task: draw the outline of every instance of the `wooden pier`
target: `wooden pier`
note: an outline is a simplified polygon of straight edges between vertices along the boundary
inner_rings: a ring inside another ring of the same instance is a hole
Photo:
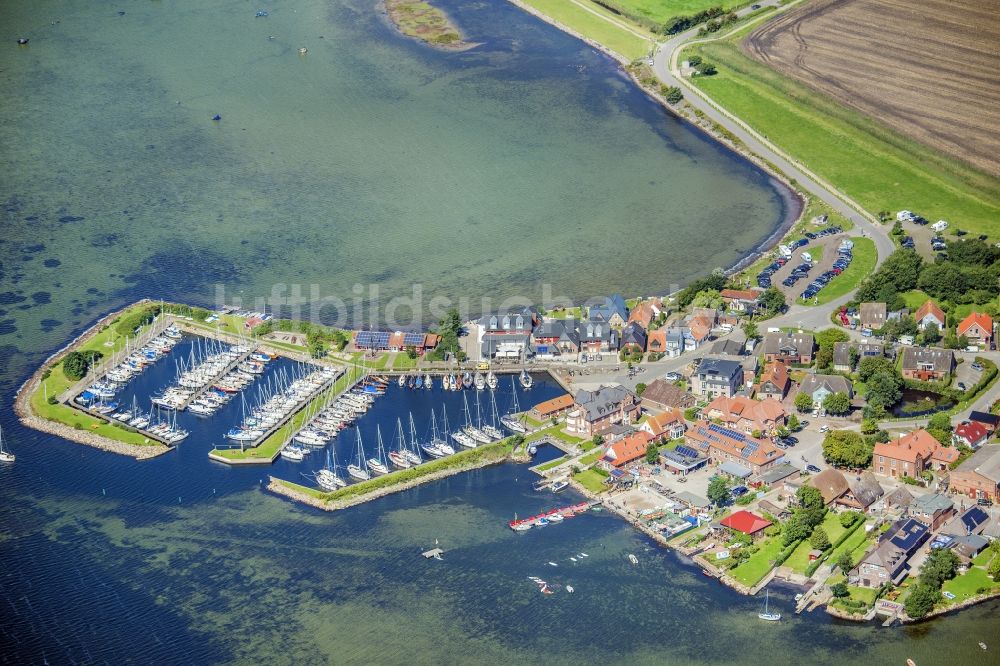
[[[342,375],[343,371],[338,371],[332,378],[313,391],[307,396],[283,418],[276,424],[264,432],[262,436],[252,442],[250,448],[256,447],[266,440],[275,433],[279,431],[295,417],[300,412],[308,406],[315,398],[331,388]],[[292,439],[289,437],[278,450],[279,455],[281,449]]]

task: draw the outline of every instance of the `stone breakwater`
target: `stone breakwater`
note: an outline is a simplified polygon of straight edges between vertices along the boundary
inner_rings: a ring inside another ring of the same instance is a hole
[[[18,413],[20,420],[25,426],[104,451],[132,457],[138,460],[150,459],[172,451],[172,448],[162,444],[152,442],[148,445],[133,445],[103,437],[84,430],[80,430],[58,423],[46,420],[31,414],[24,414]]]
[[[282,480],[273,476],[269,476],[268,490],[276,494],[324,511],[335,511],[345,509],[392,494],[405,491],[427,483],[443,479],[458,474],[517,459],[504,455],[496,458],[485,457],[474,462],[429,473],[420,477],[381,487],[343,499],[325,500],[291,486]]]
[[[116,454],[129,456],[139,460],[152,458],[171,451],[170,447],[157,443],[146,445],[133,445],[109,439],[84,430],[78,430],[67,425],[47,420],[36,415],[31,408],[30,397],[39,387],[42,375],[46,369],[62,360],[65,355],[78,346],[85,343],[120,316],[126,310],[135,306],[152,302],[150,299],[144,299],[106,315],[59,350],[48,357],[20,387],[15,397],[14,412],[25,426],[85,445]]]

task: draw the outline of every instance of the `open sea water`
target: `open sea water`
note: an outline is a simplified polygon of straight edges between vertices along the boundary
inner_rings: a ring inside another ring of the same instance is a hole
[[[297,480],[319,461],[240,470],[209,462],[205,454],[240,414],[237,405],[205,422],[171,454],[141,464],[22,428],[9,410],[14,391],[40,361],[106,311],[142,296],[213,304],[217,285],[247,299],[268,294],[275,283],[317,284],[322,295],[350,296],[353,284],[377,283],[385,294],[404,294],[417,282],[430,295],[540,298],[541,282],[568,297],[661,291],[735,261],[771,233],[789,211],[781,191],[765,174],[665,113],[632,85],[608,58],[500,1],[441,3],[479,48],[460,54],[436,52],[394,33],[371,0],[246,1],[11,1],[0,4],[0,202],[0,424],[18,462],[0,469],[0,663],[408,663],[895,664],[996,663],[975,644],[997,636],[996,602],[913,627],[888,629],[840,623],[819,612],[793,617],[790,591],[773,590],[771,600],[787,618],[763,627],[756,617],[758,601],[732,593],[608,514],[591,514],[521,535],[509,531],[506,521],[580,498],[535,492],[526,466],[509,464],[473,471],[331,515],[296,505],[261,490],[266,474]],[[367,445],[377,423],[384,433],[412,411],[423,437],[429,409],[447,401],[450,420],[462,419],[462,404],[437,392],[393,391],[360,424]],[[141,399],[168,382],[175,370],[167,358],[131,389]],[[424,561],[418,553],[437,541],[447,551],[443,562]],[[553,395],[555,388],[540,382],[521,404]],[[546,597],[526,577],[538,575],[559,588]]]

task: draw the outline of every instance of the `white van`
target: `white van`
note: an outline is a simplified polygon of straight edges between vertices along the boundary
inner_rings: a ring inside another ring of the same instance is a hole
[[[932,225],[931,226],[932,229],[938,232],[941,232],[948,228],[949,224],[946,220],[940,220]]]
[[[897,213],[896,219],[900,222],[906,222],[910,221],[914,218],[914,214],[912,212],[907,210],[904,210]]]
[[[806,262],[811,264],[813,261],[811,254],[808,252],[802,252],[800,256],[801,256],[802,261]]]

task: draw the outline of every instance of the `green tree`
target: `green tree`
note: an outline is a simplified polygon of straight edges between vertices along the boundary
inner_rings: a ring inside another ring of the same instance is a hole
[[[696,67],[701,64],[702,60],[701,56],[694,55],[689,58],[688,61],[690,67]]]
[[[1000,582],[1000,555],[994,555],[987,569],[988,575],[992,577],[995,582]],[[993,543],[1000,543],[996,541]]]
[[[839,391],[830,395],[824,400],[823,405],[824,410],[829,414],[838,415],[847,414],[850,410],[851,402],[849,396],[844,392]]]
[[[795,542],[808,537],[812,529],[812,527],[806,519],[804,514],[798,513],[793,513],[792,517],[787,520],[782,529],[782,540],[783,546],[788,546]]]
[[[759,330],[757,325],[753,322],[748,320],[742,325],[742,329],[747,340],[753,340],[759,338]]]
[[[406,353],[407,357],[411,360],[417,360],[418,354],[416,347],[412,345],[406,346]]]
[[[926,325],[920,335],[921,342],[925,345],[932,345],[941,340],[941,331],[936,323],[931,322]]]
[[[896,366],[888,359],[881,356],[866,356],[858,362],[858,377],[861,381],[866,382],[877,372],[884,372],[892,374],[896,371]]]
[[[920,581],[939,589],[945,581],[955,577],[960,560],[953,550],[941,548],[931,551],[920,570]]]
[[[74,351],[68,353],[63,360],[63,371],[66,377],[71,380],[76,381],[83,378],[93,366],[103,357],[103,353],[99,351],[93,350],[84,352]]]
[[[874,447],[861,434],[848,430],[834,430],[827,433],[822,444],[824,458],[829,464],[839,467],[859,468],[866,467],[871,461]]]
[[[784,294],[775,287],[771,286],[762,292],[758,299],[758,303],[764,314],[771,316],[779,313],[783,311],[786,305]]]
[[[714,289],[707,289],[697,293],[694,298],[691,304],[694,307],[700,307],[717,309],[722,306],[723,302],[719,291]]]
[[[831,592],[835,598],[844,598],[849,596],[849,590],[846,584],[843,581],[836,583],[830,587]]]
[[[311,357],[315,359],[321,358],[326,355],[327,350],[326,346],[322,339],[317,338],[307,342],[307,344],[309,353]]]
[[[922,582],[915,586],[907,597],[904,604],[907,615],[914,619],[920,619],[927,615],[933,609],[935,604],[940,600],[941,596],[940,590]]]
[[[679,87],[673,86],[668,87],[664,86],[661,92],[662,92],[666,101],[672,105],[679,103],[683,98],[683,92]]]
[[[830,547],[831,543],[827,533],[822,526],[817,526],[810,537],[810,544],[815,549],[823,551]]]
[[[818,489],[812,486],[803,486],[798,489],[796,494],[800,507],[807,510],[824,509],[825,505],[822,495]]]
[[[850,338],[849,334],[841,328],[827,328],[817,333],[815,337],[816,343],[819,348],[833,350],[835,344],[839,342],[849,342]]]
[[[859,287],[857,294],[858,300],[864,302],[886,302],[890,310],[900,309],[896,307],[902,300],[900,294],[916,287],[923,263],[920,257],[912,250],[901,249],[896,251],[885,260],[878,270],[868,276]]]
[[[857,522],[861,518],[861,514],[855,511],[846,511],[840,515],[839,521],[844,529],[849,528]]]
[[[869,378],[866,384],[867,389],[866,398],[868,405],[884,411],[898,402],[902,395],[902,380],[897,375],[884,372],[878,372]]]
[[[659,458],[659,454],[658,447],[656,442],[650,442],[647,447],[645,456],[647,464],[656,464]]]
[[[850,552],[845,551],[841,553],[836,563],[839,569],[846,575],[853,567],[853,559]]]
[[[797,431],[800,427],[800,423],[797,415],[793,413],[788,417],[787,422],[787,428],[793,432]]]
[[[864,435],[873,435],[879,430],[878,423],[878,419],[867,418],[863,420],[861,427],[861,433]]]
[[[802,413],[807,412],[813,409],[814,403],[811,395],[804,392],[799,392],[794,399],[794,405],[797,410]]]
[[[930,417],[926,430],[942,444],[946,446],[951,446],[951,437],[953,429],[950,418],[946,412],[938,412]]]
[[[815,352],[814,361],[818,370],[828,369],[832,364],[834,355],[832,348],[822,347]]]
[[[714,476],[710,482],[707,491],[708,499],[718,506],[720,506],[729,499],[729,493],[730,483],[727,477],[719,476]]]
[[[638,396],[642,396],[647,388],[647,384],[642,382],[636,383],[635,391]]]
[[[595,448],[599,448],[604,445],[605,439],[602,435],[598,434],[593,437],[592,441]]]

